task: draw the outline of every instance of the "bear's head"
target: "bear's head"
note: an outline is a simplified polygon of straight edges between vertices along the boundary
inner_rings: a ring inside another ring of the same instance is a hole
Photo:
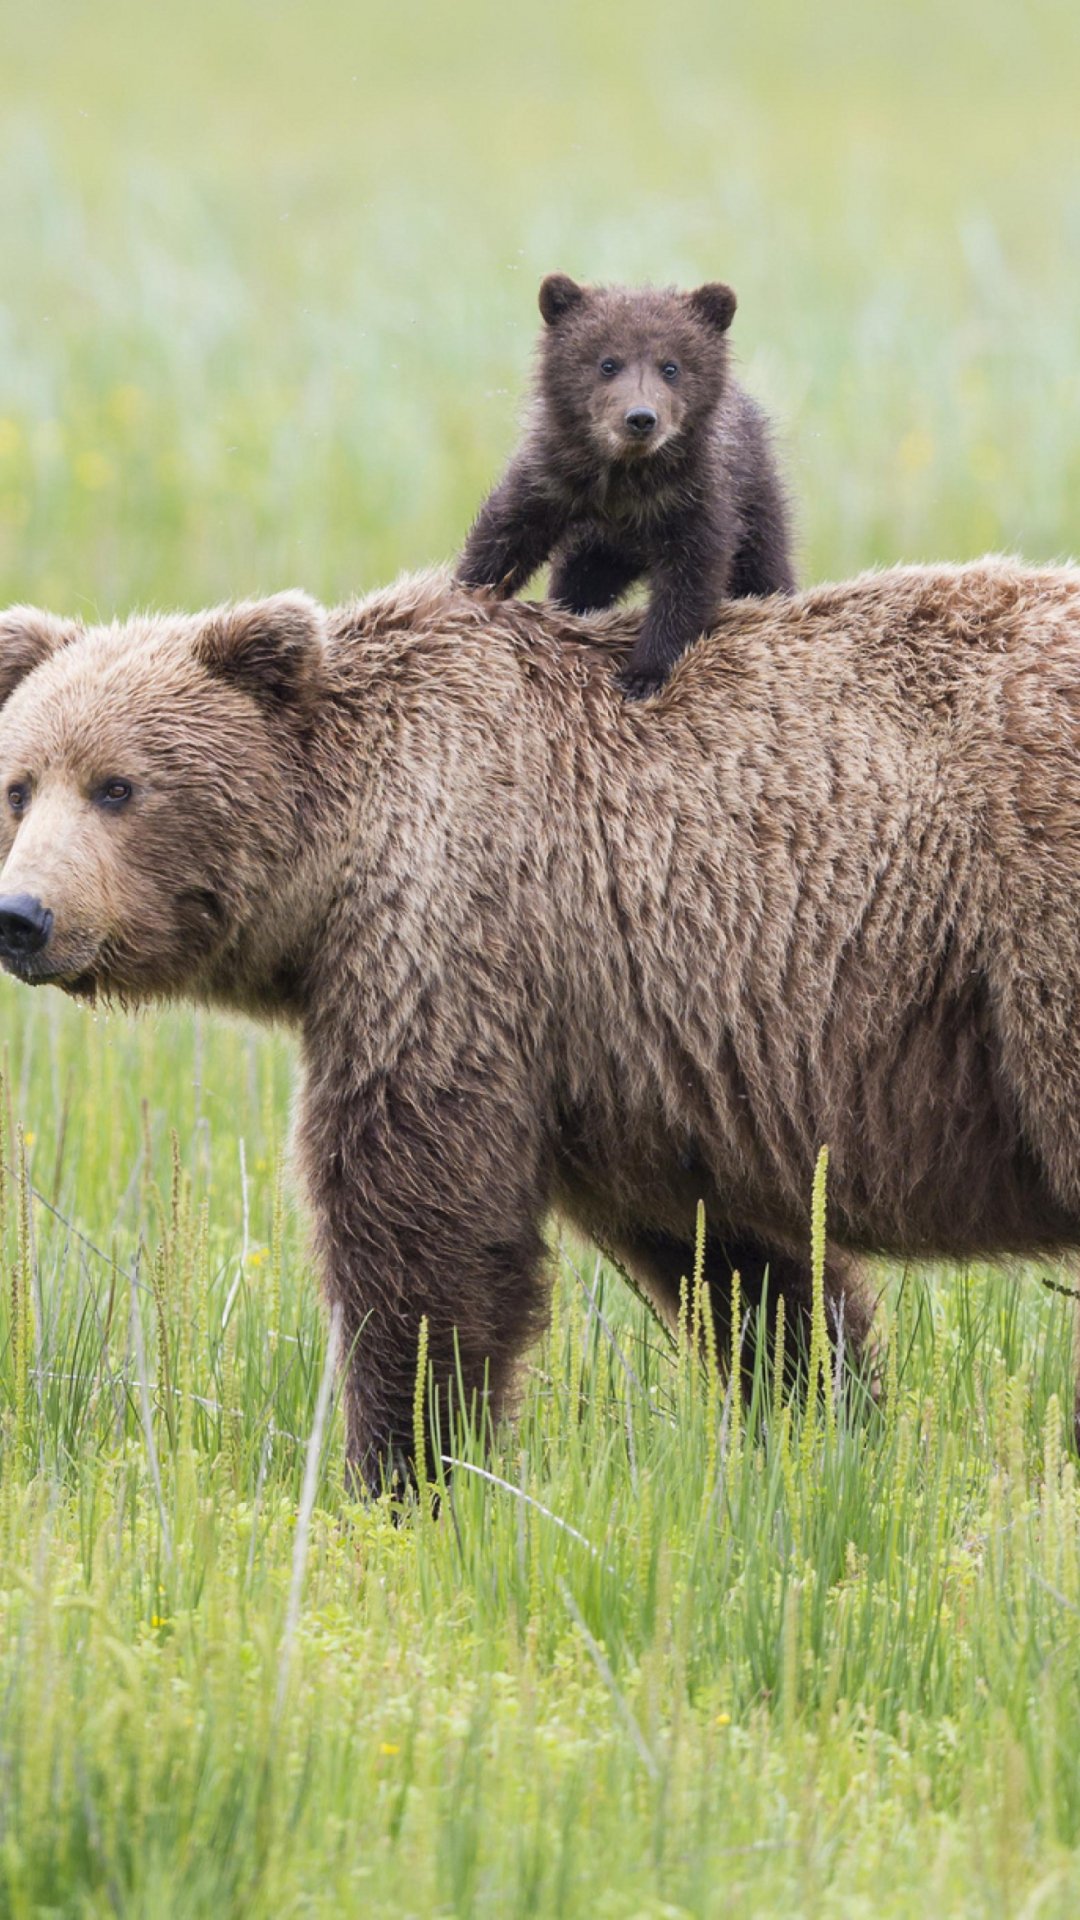
[[[24,981],[133,1001],[177,994],[214,998],[224,982],[239,1001],[265,993],[296,934],[296,877],[304,796],[305,745],[320,694],[325,630],[321,610],[300,593],[193,616],[138,618],[121,625],[88,629],[24,607],[0,615],[0,964]]]
[[[604,461],[642,461],[687,439],[692,430],[708,421],[722,394],[727,364],[727,333],[737,306],[734,292],[720,283],[708,283],[689,293],[654,288],[583,287],[564,274],[551,274],[541,283],[539,305],[545,324],[540,351],[539,388],[562,434],[586,439],[592,452]]]

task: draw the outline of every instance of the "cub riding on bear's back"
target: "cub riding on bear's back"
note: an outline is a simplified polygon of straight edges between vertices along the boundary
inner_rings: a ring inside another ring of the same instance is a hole
[[[609,607],[640,577],[648,576],[652,593],[641,633],[621,676],[626,693],[642,698],[660,689],[678,655],[713,624],[722,599],[794,591],[786,505],[761,408],[728,376],[728,333],[737,303],[730,287],[709,283],[686,295],[673,290],[582,287],[562,273],[545,278],[538,298],[544,322],[530,429],[502,482],[487,499],[470,533],[456,572],[462,584],[516,594],[544,562],[552,557],[550,597],[578,615]]]

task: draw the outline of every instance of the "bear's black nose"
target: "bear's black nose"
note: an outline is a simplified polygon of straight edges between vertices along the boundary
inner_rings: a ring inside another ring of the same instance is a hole
[[[625,424],[635,436],[644,438],[653,431],[657,423],[657,413],[649,407],[642,406],[630,409],[625,416]]]
[[[53,925],[53,914],[32,896],[20,894],[0,897],[0,955],[10,958],[18,958],[39,953],[47,944]]]

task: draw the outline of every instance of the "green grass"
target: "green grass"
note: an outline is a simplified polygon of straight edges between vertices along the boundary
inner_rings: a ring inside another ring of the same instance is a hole
[[[1018,1271],[883,1275],[884,1404],[829,1428],[773,1403],[767,1364],[742,1415],[583,1247],[558,1253],[553,1331],[531,1358],[516,1424],[492,1437],[457,1435],[452,1508],[402,1524],[345,1500],[337,1409],[324,1428],[306,1550],[297,1527],[327,1348],[315,1284],[283,1162],[292,1063],[286,1042],[208,1019],[99,1017],[2,984],[4,1209],[0,1248],[0,1917],[459,1916],[1073,1915],[1080,1897],[1080,1485],[1063,1445],[1072,1394],[1072,1303]],[[0,602],[28,598],[93,615],[301,584],[332,600],[450,552],[513,439],[541,272],[735,283],[742,373],[777,415],[797,497],[807,578],[881,561],[1016,548],[1039,560],[1074,552],[1080,523],[1080,161],[1074,118],[1080,29],[1065,2],[932,5],[574,6],[267,4],[0,0]]]
[[[515,1427],[446,1441],[461,1464],[440,1519],[419,1506],[405,1525],[345,1499],[337,1418],[325,1430],[296,1631],[288,1625],[298,1506],[324,1362],[323,1322],[280,1167],[283,1048],[224,1028],[197,1044],[190,1023],[90,1022],[41,996],[23,1016],[0,1107],[18,1175],[4,1178],[5,1285],[0,1305],[0,1911],[6,1914],[674,1914],[1016,1912],[1041,1888],[1040,1913],[1071,1914],[1080,1891],[1080,1481],[1062,1446],[1071,1375],[1070,1305],[1029,1278],[979,1271],[947,1286],[893,1275],[882,1311],[889,1352],[881,1411],[826,1421],[774,1403],[769,1355],[742,1409],[580,1246],[561,1249],[552,1333],[532,1358]]]

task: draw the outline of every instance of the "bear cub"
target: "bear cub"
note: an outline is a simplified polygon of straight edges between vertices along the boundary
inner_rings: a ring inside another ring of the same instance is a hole
[[[620,677],[626,694],[641,699],[661,688],[678,656],[713,624],[722,599],[794,591],[787,508],[763,412],[729,375],[727,334],[737,306],[734,291],[716,282],[684,294],[673,289],[584,287],[562,273],[543,280],[538,299],[543,320],[531,420],[523,445],[477,517],[457,566],[459,582],[515,595],[549,557],[551,598],[577,615],[609,607],[637,580],[646,575],[652,592],[643,625]]]

